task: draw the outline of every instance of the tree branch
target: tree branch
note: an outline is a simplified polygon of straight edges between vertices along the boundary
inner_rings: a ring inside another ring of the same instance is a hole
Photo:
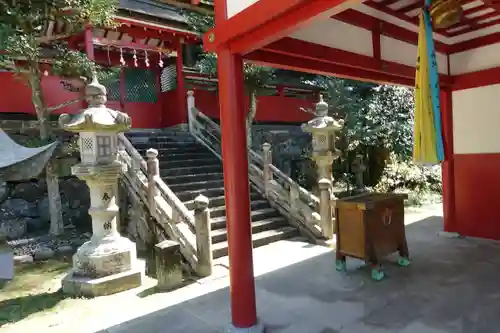
[[[46,112],[49,113],[56,110],[64,107],[78,102],[83,100],[84,99],[83,97],[79,97],[79,98],[73,100],[67,101],[63,103],[54,106],[48,107],[46,108]]]

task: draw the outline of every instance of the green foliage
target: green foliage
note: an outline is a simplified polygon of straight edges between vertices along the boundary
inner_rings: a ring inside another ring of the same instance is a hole
[[[195,31],[201,34],[203,34],[215,26],[214,16],[208,15],[204,15],[195,11],[183,10],[182,14],[184,15],[189,26]]]
[[[119,78],[120,69],[116,67],[103,67],[95,63],[88,58],[85,53],[80,52],[63,48],[58,48],[58,54],[53,63],[52,72],[57,75],[64,78],[84,78],[90,82],[95,74],[100,83],[106,85],[116,82]]]
[[[418,192],[425,192],[440,193],[442,190],[442,184],[441,169],[437,166],[430,166],[418,165],[411,162],[398,160],[394,153],[392,156],[392,162],[387,165],[380,181],[375,188],[377,191],[390,192],[405,189]]]

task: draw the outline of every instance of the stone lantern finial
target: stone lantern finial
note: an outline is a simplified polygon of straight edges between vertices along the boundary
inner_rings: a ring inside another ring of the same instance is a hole
[[[99,83],[97,77],[94,75],[92,82],[87,85],[85,91],[85,99],[89,107],[103,107],[107,101],[107,91],[106,87]]]
[[[320,99],[318,103],[316,105],[315,113],[318,117],[327,116],[328,114],[329,105],[324,101],[323,96],[324,95],[320,95],[319,97]]]

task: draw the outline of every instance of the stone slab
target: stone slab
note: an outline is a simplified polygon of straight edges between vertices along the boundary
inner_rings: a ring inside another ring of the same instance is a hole
[[[11,249],[4,245],[0,245],[0,280],[11,280],[14,276],[14,257],[12,252]]]
[[[141,286],[145,272],[145,262],[138,259],[136,267],[135,267],[128,271],[99,278],[93,279],[79,276],[75,276],[73,271],[71,271],[62,279],[62,289],[64,293],[72,294],[78,296],[93,297],[110,295],[135,288]]]

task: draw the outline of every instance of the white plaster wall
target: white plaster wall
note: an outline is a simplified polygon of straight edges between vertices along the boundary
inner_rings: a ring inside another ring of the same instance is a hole
[[[372,32],[368,30],[333,19],[327,18],[326,19],[316,20],[296,31],[290,35],[290,37],[317,44],[368,56],[373,56]],[[381,36],[381,58],[385,60],[414,67],[416,65],[417,53],[417,46],[385,36]],[[438,69],[440,73],[447,74],[448,70],[447,56],[437,52]]]
[[[401,64],[414,67],[416,63],[418,51],[418,46],[411,44],[385,36],[381,36],[381,56],[383,60],[395,62]],[[436,53],[436,56],[438,64],[438,69],[439,73],[446,74],[448,73],[448,66],[447,59],[446,55],[440,53]]]
[[[370,31],[336,20],[327,18],[325,19],[317,20],[298,30],[291,34],[290,37],[317,44],[369,56],[373,56],[372,39]]]
[[[500,84],[483,87],[455,91],[452,96],[453,110],[453,130],[454,150],[455,154],[500,153]]]
[[[229,18],[233,16],[242,11],[251,5],[257,2],[259,0],[226,0],[227,2],[227,14]]]
[[[493,44],[490,45],[471,50],[450,55],[450,70],[452,75],[468,73],[483,70],[500,66],[500,44]]]

